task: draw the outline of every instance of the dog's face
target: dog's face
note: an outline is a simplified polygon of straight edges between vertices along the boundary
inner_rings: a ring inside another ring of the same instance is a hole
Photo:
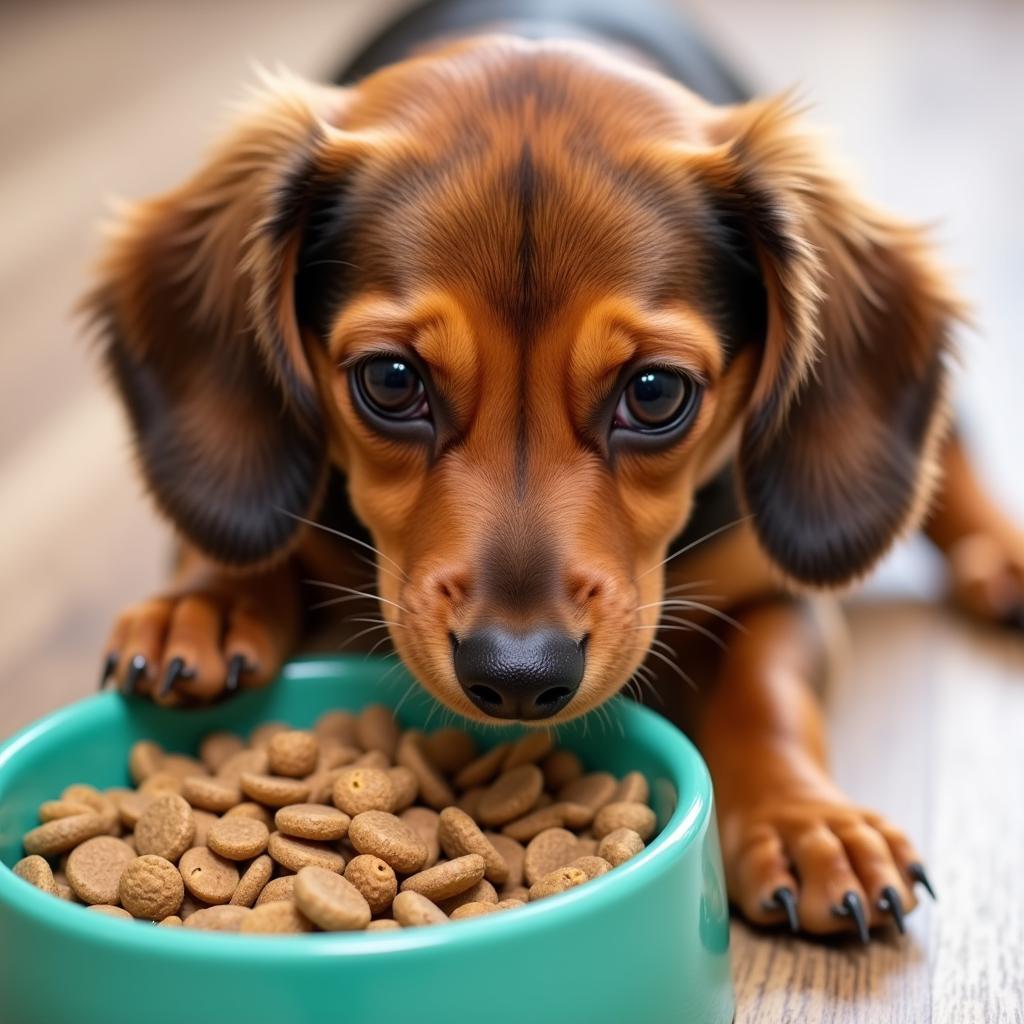
[[[96,303],[115,329],[108,355],[137,427],[143,462],[157,497],[191,539],[222,560],[248,563],[286,550],[295,524],[275,510],[314,514],[328,462],[344,471],[352,505],[380,549],[380,593],[398,651],[428,690],[465,716],[558,720],[584,713],[618,691],[643,660],[658,620],[666,549],[687,522],[696,488],[739,450],[741,480],[762,544],[784,573],[813,583],[838,582],[866,569],[922,501],[921,469],[935,433],[948,302],[908,232],[875,220],[830,179],[821,178],[823,209],[812,210],[805,184],[823,173],[779,108],[717,112],[672,83],[588,48],[491,39],[467,43],[387,69],[347,93],[300,88],[232,141],[190,188],[140,210],[111,257]],[[153,308],[176,274],[179,285],[169,304],[216,343],[170,341]],[[792,399],[802,389],[819,340],[841,350],[803,402],[803,426],[793,430]],[[880,326],[883,317],[893,340],[887,370],[850,364]],[[213,397],[232,412],[218,451],[199,432]],[[844,413],[855,436],[837,458],[823,447],[820,432]],[[865,502],[855,491],[867,474],[883,487]],[[258,181],[238,182],[261,156],[266,165]],[[185,363],[205,359],[205,384]],[[823,282],[830,277],[835,300],[823,303]]]

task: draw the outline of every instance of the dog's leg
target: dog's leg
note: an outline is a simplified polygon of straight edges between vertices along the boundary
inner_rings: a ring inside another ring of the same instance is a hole
[[[739,618],[745,630],[732,641],[702,706],[695,737],[710,767],[715,788],[728,888],[731,900],[751,922],[763,924],[786,923],[817,935],[854,929],[866,940],[868,926],[889,921],[902,928],[902,917],[915,906],[914,881],[922,878],[918,856],[908,840],[879,816],[855,806],[834,784],[827,770],[824,720],[814,685],[825,666],[824,638],[808,609],[792,598],[749,605]]]
[[[182,551],[172,585],[163,594],[129,607],[118,616],[107,644],[103,682],[113,677],[124,690],[148,695],[161,704],[173,704],[185,697],[206,701],[239,686],[262,685],[272,679],[299,637],[300,619],[297,572],[293,558],[260,573],[231,574],[188,547]]]
[[[1024,531],[1004,515],[978,477],[960,437],[954,433],[945,446],[942,456],[942,483],[926,532],[946,558],[950,569],[953,597],[961,607],[979,616],[1024,628]]]

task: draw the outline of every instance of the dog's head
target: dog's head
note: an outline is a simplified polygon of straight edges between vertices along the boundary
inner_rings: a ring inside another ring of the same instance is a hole
[[[644,658],[657,621],[666,549],[687,522],[697,487],[732,459],[759,544],[786,578],[811,585],[835,585],[862,574],[922,510],[941,413],[948,325],[956,311],[918,233],[861,202],[826,165],[782,101],[715,109],[668,80],[587,47],[490,37],[411,59],[344,91],[278,79],[196,177],[177,191],[130,209],[112,241],[92,306],[106,324],[108,363],[130,411],[143,471],[156,500],[190,541],[222,563],[246,565],[281,557],[296,541],[301,525],[284,511],[316,518],[329,465],[345,473],[351,503],[381,553],[380,591],[399,652],[422,683],[451,707],[471,717],[567,718],[616,693]]]

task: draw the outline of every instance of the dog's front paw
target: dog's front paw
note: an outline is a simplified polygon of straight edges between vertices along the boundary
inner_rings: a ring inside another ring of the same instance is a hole
[[[130,607],[119,615],[109,638],[101,678],[101,688],[114,679],[124,693],[147,695],[158,703],[171,705],[186,700],[206,702],[239,688],[264,684],[276,674],[285,657],[291,638],[266,610],[249,597],[235,593],[199,591],[154,598]]]
[[[914,849],[904,835],[877,815],[849,805],[840,798],[812,799],[778,799],[722,815],[722,844],[730,899],[752,923],[763,925],[788,924],[792,930],[821,935],[853,931],[866,944],[871,927],[890,924],[904,931],[904,918],[916,905],[915,882],[932,889]]]
[[[960,606],[976,616],[1024,630],[1024,535],[1010,531],[1006,536],[986,533],[973,533],[956,542],[947,552],[951,576],[953,598]]]

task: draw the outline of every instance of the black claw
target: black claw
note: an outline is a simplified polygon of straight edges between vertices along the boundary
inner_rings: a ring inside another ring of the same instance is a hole
[[[908,875],[914,882],[922,885],[928,893],[933,901],[937,901],[937,896],[922,864],[916,862],[909,865],[906,870]]]
[[[119,660],[117,653],[109,653],[106,657],[102,666],[98,689],[102,691],[115,671]]]
[[[870,939],[867,921],[863,905],[859,895],[853,891],[848,891],[844,894],[841,907],[833,907],[833,913],[839,916],[852,918],[861,942],[866,945],[869,943]]]
[[[225,692],[229,694],[236,692],[239,688],[241,675],[245,672],[250,671],[251,667],[247,663],[244,655],[238,654],[230,658],[225,683]]]
[[[192,678],[194,674],[194,670],[187,668],[183,658],[175,657],[169,663],[167,669],[160,691],[160,696],[167,696],[171,691],[179,679],[187,679]]]
[[[135,655],[131,660],[129,668],[124,684],[122,692],[126,695],[130,695],[134,693],[139,681],[144,675],[146,671],[148,663],[146,658],[141,655]]]
[[[781,910],[785,913],[790,930],[794,933],[798,933],[800,929],[795,893],[788,887],[782,886],[773,891],[771,901],[765,905],[767,910]]]
[[[896,889],[891,886],[885,886],[881,891],[881,896],[877,904],[878,909],[883,912],[888,912],[892,917],[899,934],[905,934],[905,922],[902,902]]]

